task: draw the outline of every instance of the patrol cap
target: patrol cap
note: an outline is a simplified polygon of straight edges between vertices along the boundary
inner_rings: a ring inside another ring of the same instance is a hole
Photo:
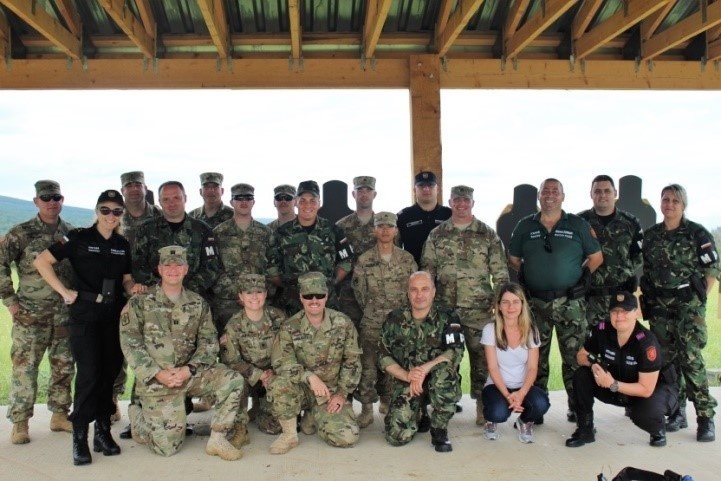
[[[286,184],[281,184],[283,185],[279,185],[274,188],[274,195],[283,195],[283,194],[287,195],[296,196],[296,189],[294,186]]]
[[[631,293],[627,291],[620,291],[611,298],[609,310],[612,310],[619,307],[626,311],[631,311],[638,308],[638,302],[636,296]]]
[[[354,189],[358,189],[364,187],[368,188],[375,191],[375,186],[376,180],[373,176],[357,176],[353,180]]]
[[[460,198],[466,198],[473,201],[473,195],[474,189],[470,187],[462,185],[458,185],[451,188],[451,199]]]
[[[328,289],[326,279],[322,273],[318,272],[309,272],[302,275],[298,278],[299,292],[301,295],[308,294],[328,294]]]
[[[36,196],[45,195],[61,194],[60,186],[58,182],[51,180],[39,180],[34,184],[36,191]]]
[[[105,202],[113,202],[118,204],[124,207],[124,201],[121,193],[115,190],[109,189],[110,190],[103,191],[98,198],[96,205]]]
[[[207,183],[214,183],[221,187],[224,177],[221,173],[213,172],[208,172],[200,174],[200,181],[201,185],[205,185]]]
[[[374,226],[387,225],[394,227],[398,226],[397,225],[397,215],[393,213],[385,211],[374,214]]]
[[[120,178],[121,180],[121,186],[125,186],[130,183],[138,183],[145,184],[144,172],[140,171],[132,171],[121,174]]]
[[[240,276],[239,281],[239,287],[241,292],[253,293],[254,292],[264,292],[267,290],[265,276],[258,274],[245,274]]]
[[[186,248],[180,246],[174,245],[170,245],[162,248],[158,250],[159,254],[159,265],[167,265],[173,263],[180,265],[186,265],[187,261]]]
[[[312,180],[308,180],[299,183],[297,190],[298,197],[304,193],[310,193],[317,197],[320,197],[320,190],[317,182]]]
[[[433,172],[429,171],[420,171],[415,177],[415,185],[425,185],[423,184],[432,185],[437,185],[437,180],[436,176]]]
[[[238,183],[231,187],[231,196],[240,195],[245,195],[254,196],[254,187],[248,184],[244,183]]]

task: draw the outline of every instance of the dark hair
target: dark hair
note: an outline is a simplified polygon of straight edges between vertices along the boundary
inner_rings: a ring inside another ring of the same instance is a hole
[[[163,189],[168,186],[175,186],[179,187],[181,191],[185,194],[185,190],[183,185],[180,181],[176,181],[172,180],[171,181],[167,181],[161,184],[158,189],[158,194],[160,195],[161,194]]]
[[[597,182],[610,182],[615,191],[616,187],[613,178],[607,175],[603,174],[599,175],[598,175],[592,180],[592,185]]]
[[[541,183],[539,187],[539,191],[542,190],[542,186],[547,182],[555,182],[559,184],[561,192],[564,193],[564,189],[563,185],[561,181],[555,178],[547,178]]]

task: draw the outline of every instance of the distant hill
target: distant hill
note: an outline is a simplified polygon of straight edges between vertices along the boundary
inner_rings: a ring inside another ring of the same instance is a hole
[[[0,196],[0,235],[4,235],[12,226],[25,221],[37,215],[37,208],[32,201],[23,200],[4,196]],[[64,205],[61,216],[62,219],[78,227],[84,227],[90,225],[95,217],[92,209],[73,207]]]

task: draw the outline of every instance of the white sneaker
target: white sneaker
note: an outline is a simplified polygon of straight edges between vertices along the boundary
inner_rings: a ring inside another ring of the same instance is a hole
[[[534,439],[533,434],[533,427],[534,423],[533,421],[524,423],[519,417],[515,423],[515,427],[518,431],[518,438],[520,442],[525,443],[533,443]]]
[[[497,423],[487,421],[484,426],[484,437],[488,440],[497,440],[499,436],[497,429]]]

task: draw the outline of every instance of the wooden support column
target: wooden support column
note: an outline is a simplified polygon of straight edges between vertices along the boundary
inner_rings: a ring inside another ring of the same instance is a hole
[[[409,72],[410,102],[412,146],[412,176],[423,170],[433,171],[438,176],[438,202],[443,203],[441,127],[440,72],[440,59],[437,55],[429,54],[411,55],[409,61]]]

